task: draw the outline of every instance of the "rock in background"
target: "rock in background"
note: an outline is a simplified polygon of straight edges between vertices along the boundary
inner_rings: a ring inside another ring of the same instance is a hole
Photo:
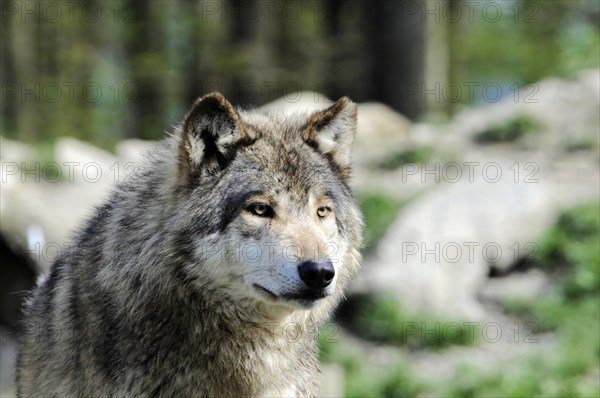
[[[366,167],[360,161],[355,182],[358,190],[383,191],[397,198],[409,200],[372,255],[367,257],[364,271],[354,285],[354,293],[389,293],[398,299],[398,304],[410,310],[431,312],[444,317],[468,319],[484,319],[498,315],[486,313],[480,300],[490,282],[488,275],[496,270],[506,273],[523,257],[535,250],[536,242],[564,209],[580,204],[600,200],[600,180],[598,148],[598,133],[600,129],[600,74],[598,70],[582,71],[575,80],[547,80],[534,85],[536,91],[533,97],[531,88],[520,93],[521,102],[507,101],[462,111],[447,125],[415,124],[410,127],[405,139],[407,147],[431,146],[434,154],[430,161],[405,165],[393,171],[378,170],[372,163]],[[495,143],[477,143],[477,134],[517,118],[529,118],[538,126],[536,131],[520,139]],[[382,141],[382,158],[402,149]],[[523,285],[518,277],[513,277],[511,284]],[[582,150],[576,147],[577,143],[584,143]],[[506,285],[505,292],[516,291]]]

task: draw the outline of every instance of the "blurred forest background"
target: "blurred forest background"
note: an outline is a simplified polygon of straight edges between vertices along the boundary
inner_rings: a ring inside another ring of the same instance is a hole
[[[68,250],[72,232],[117,182],[131,177],[144,153],[180,120],[195,99],[210,91],[221,91],[232,103],[246,107],[283,105],[316,108],[346,94],[358,103],[358,131],[354,147],[352,184],[365,216],[364,272],[357,277],[335,319],[323,327],[319,340],[323,370],[321,396],[378,397],[529,397],[600,397],[600,0],[292,0],[2,1],[0,8],[1,101],[0,108],[0,155],[2,170],[0,206],[0,396],[14,396],[14,375],[22,301],[40,273],[47,271],[57,256]],[[482,248],[495,248],[501,256],[492,259]],[[448,248],[465,250],[456,259]],[[468,257],[466,247],[476,248]]]
[[[237,105],[259,105],[301,90],[314,90],[334,99],[347,94],[357,102],[380,101],[414,120],[430,115],[449,115],[460,105],[486,102],[479,88],[469,95],[469,85],[495,82],[507,92],[549,76],[564,76],[599,63],[598,0],[550,1],[539,0],[491,1],[442,0],[438,1],[387,0],[367,1],[351,0],[258,2],[237,0],[207,1],[99,1],[62,2],[7,1],[2,3],[2,29],[0,41],[2,57],[2,135],[34,142],[68,134],[109,148],[119,139],[137,137],[151,140],[161,137],[165,128],[177,122],[194,99],[209,91],[220,90]],[[460,89],[451,88],[440,96],[440,86],[455,82]]]

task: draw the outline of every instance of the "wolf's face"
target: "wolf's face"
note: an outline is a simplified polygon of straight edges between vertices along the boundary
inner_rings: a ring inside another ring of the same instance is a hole
[[[310,308],[323,303],[333,304],[340,296],[344,287],[359,265],[358,249],[361,243],[361,216],[348,186],[350,148],[355,132],[356,106],[345,97],[326,110],[306,115],[236,111],[220,94],[212,94],[199,100],[183,122],[179,156],[181,197],[185,202],[185,232],[193,247],[193,261],[185,271],[196,280],[199,289],[225,289],[232,298],[294,308]]]

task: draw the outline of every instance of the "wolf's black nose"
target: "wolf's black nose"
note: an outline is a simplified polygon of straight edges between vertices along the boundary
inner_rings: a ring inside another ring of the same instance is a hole
[[[305,261],[298,266],[298,269],[300,277],[309,288],[325,288],[331,283],[335,275],[335,271],[332,263],[328,261],[319,263],[312,261]]]

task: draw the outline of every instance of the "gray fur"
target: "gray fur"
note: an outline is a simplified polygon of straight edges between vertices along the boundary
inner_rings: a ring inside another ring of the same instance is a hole
[[[317,328],[328,318],[360,264],[361,216],[348,185],[349,151],[356,127],[356,106],[345,97],[325,111],[311,114],[235,110],[220,94],[213,93],[197,101],[174,135],[164,140],[146,159],[139,173],[129,181],[118,185],[107,202],[100,206],[73,239],[75,249],[60,257],[33,293],[26,307],[25,331],[18,360],[18,395],[65,397],[166,397],[311,396],[315,394],[315,376],[318,370]],[[306,299],[294,260],[334,260],[336,277],[319,300]],[[269,220],[249,213],[248,206],[257,196],[273,205],[277,216]],[[332,213],[322,220],[314,215],[317,203],[332,203]],[[255,288],[263,285],[273,296]]]

